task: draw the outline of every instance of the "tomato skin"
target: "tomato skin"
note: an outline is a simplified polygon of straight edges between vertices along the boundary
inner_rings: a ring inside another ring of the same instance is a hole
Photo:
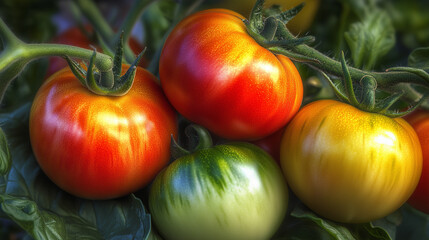
[[[281,149],[281,162],[283,171],[290,187],[302,202],[321,216],[340,222],[355,223],[366,222],[384,217],[397,209],[407,200],[414,190],[419,180],[422,168],[422,154],[418,138],[415,132],[407,122],[401,118],[393,119],[379,114],[364,112],[347,104],[331,100],[320,100],[305,106],[288,125],[282,140]]]
[[[105,199],[118,197],[137,190],[150,182],[155,176],[169,161],[169,149],[171,134],[176,134],[177,130],[175,113],[165,97],[154,76],[138,66],[132,88],[127,94],[121,97],[112,97],[95,95],[84,87],[67,68],[55,74],[44,83],[37,93],[32,106],[30,116],[30,139],[35,156],[40,166],[49,178],[61,188],[70,193],[77,196],[90,199]],[[130,66],[123,65],[123,73]]]
[[[415,190],[412,195],[408,201],[409,204],[415,208],[429,215],[429,150],[429,112],[424,110],[417,110],[404,117],[407,122],[411,124],[418,136],[422,150],[423,158],[423,163],[422,174],[418,184]]]
[[[215,9],[199,12],[188,17],[176,26],[169,36],[164,46],[160,60],[160,74],[161,84],[167,97],[175,108],[186,118],[208,129],[217,135],[227,139],[254,140],[270,135],[286,124],[298,110],[302,102],[303,88],[301,78],[294,64],[286,57],[274,54],[262,47],[252,38],[247,33],[242,18],[238,13],[221,9]]]
[[[275,161],[279,164],[280,164],[280,146],[282,138],[285,128],[281,128],[281,129],[274,133],[262,139],[252,142],[254,144],[261,148],[265,151],[271,156],[272,156]]]
[[[269,239],[275,232],[281,223],[285,215],[288,203],[287,185],[279,167],[267,153],[250,143],[238,142],[206,148],[180,158],[173,162],[156,177],[151,187],[149,198],[149,206],[152,217],[161,234],[167,239]]]
[[[98,52],[102,52],[102,49],[94,42],[89,39],[82,31],[82,30],[77,27],[71,27],[60,34],[54,38],[51,42],[57,44],[62,44],[74,46],[92,50],[94,46]],[[68,66],[67,62],[64,58],[55,56],[49,58],[49,64],[46,76],[47,78],[56,72]],[[134,38],[132,36],[129,40],[130,47],[134,53],[139,54],[143,50],[143,46]],[[147,60],[142,59],[139,66],[144,67],[147,65]],[[87,31],[91,32],[91,27],[86,27]]]

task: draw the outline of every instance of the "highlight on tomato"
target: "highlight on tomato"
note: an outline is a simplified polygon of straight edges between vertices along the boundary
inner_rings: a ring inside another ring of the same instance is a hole
[[[288,204],[288,192],[286,182],[279,167],[267,153],[253,144],[242,142],[227,143],[222,145],[210,146],[211,140],[202,144],[192,153],[187,154],[177,159],[157,175],[151,186],[149,197],[149,208],[154,222],[161,235],[167,239],[268,239],[274,235],[285,216]],[[195,127],[200,137],[202,131],[201,127]]]
[[[423,162],[422,174],[420,178],[419,182],[415,190],[408,201],[408,203],[416,209],[425,213],[429,215],[429,112],[423,109],[419,109],[404,117],[407,122],[410,123],[413,128],[416,132],[418,136],[422,150]]]
[[[92,93],[82,84],[78,80],[68,67],[50,77],[40,88],[34,100],[30,115],[30,140],[36,158],[41,168],[52,181],[65,191],[77,196],[90,199],[107,199],[122,196],[137,190],[147,185],[164,166],[168,163],[170,155],[168,149],[170,142],[171,134],[175,135],[177,131],[175,112],[169,104],[157,82],[157,78],[144,69],[137,66],[134,82],[128,93],[122,96],[103,96]],[[129,66],[122,65],[122,75]]]
[[[291,189],[303,203],[319,215],[338,222],[355,223],[369,222],[386,216],[396,210],[408,200],[418,183],[422,169],[422,155],[418,136],[410,125],[403,118],[391,118],[378,113],[366,112],[348,104],[333,100],[318,100],[303,107],[288,125],[284,134],[281,145],[281,163],[284,174]]]
[[[223,9],[212,9],[199,12],[189,16],[178,24],[169,35],[163,48],[159,64],[161,85],[167,97],[176,110],[187,119],[204,127],[222,138],[238,140],[255,140],[270,135],[285,125],[298,110],[301,104],[303,95],[303,87],[300,74],[290,59],[282,55],[275,54],[263,47],[253,38],[249,34],[243,21],[244,17],[235,12]]]

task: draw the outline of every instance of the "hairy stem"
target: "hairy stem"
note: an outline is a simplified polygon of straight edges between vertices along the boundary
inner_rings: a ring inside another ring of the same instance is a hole
[[[377,81],[377,86],[387,88],[400,83],[405,82],[421,85],[429,87],[429,82],[416,74],[404,71],[382,72],[370,72],[364,71],[360,69],[352,67],[348,67],[349,71],[351,77],[354,82],[358,82],[365,76],[370,76],[374,77]],[[329,57],[320,52],[313,48],[307,45],[303,44],[298,46],[294,47],[292,51],[286,51],[282,49],[278,48],[273,48],[271,49],[274,53],[281,54],[288,56],[289,52],[296,53],[318,61],[311,61],[305,62],[307,65],[331,75],[339,77],[343,76],[343,70],[340,62]]]

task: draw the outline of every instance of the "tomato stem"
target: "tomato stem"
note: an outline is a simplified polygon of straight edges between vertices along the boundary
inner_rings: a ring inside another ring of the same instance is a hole
[[[363,106],[370,112],[374,111],[376,96],[375,98],[376,93],[377,83],[373,76],[366,75],[368,76],[364,76],[361,80],[361,84],[363,91],[361,106]]]
[[[194,152],[204,149],[212,147],[213,143],[209,132],[204,127],[194,124],[190,124],[185,129],[185,134],[188,141],[187,148],[181,146],[172,136],[171,139],[171,147],[170,151],[174,159],[177,159],[183,156],[188,155]]]

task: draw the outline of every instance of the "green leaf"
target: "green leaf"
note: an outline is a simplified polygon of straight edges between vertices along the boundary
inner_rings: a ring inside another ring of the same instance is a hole
[[[292,217],[305,221],[310,221],[313,225],[318,227],[320,231],[327,233],[331,237],[328,239],[343,240],[363,239],[370,240],[393,240],[396,233],[396,227],[399,223],[401,219],[400,213],[395,213],[385,218],[368,223],[360,224],[345,224],[336,222],[320,217],[310,210],[301,205],[297,205],[291,212]],[[313,238],[302,238],[305,239],[315,239]],[[309,222],[305,223],[309,225]]]
[[[8,144],[7,139],[3,130],[0,127],[0,174],[2,175],[7,174],[11,167],[11,157]]]
[[[409,56],[408,61],[408,65],[411,67],[418,68],[422,69],[426,71],[429,71],[429,47],[426,47],[422,48],[418,48],[413,51]]]
[[[291,215],[297,218],[306,219],[313,221],[315,223],[321,228],[328,232],[334,239],[343,240],[348,240],[355,239],[348,229],[345,227],[339,224],[329,220],[324,219],[318,216],[314,213],[306,209],[300,207],[296,207],[292,212]]]
[[[413,208],[409,204],[405,204],[400,210],[403,216],[403,220],[401,224],[397,227],[397,240],[429,240],[429,215],[423,213]]]
[[[350,29],[345,34],[345,38],[350,48],[354,65],[359,68],[363,68],[365,70],[372,70],[380,59],[390,51],[395,44],[395,31],[390,17],[386,11],[376,8],[372,11],[368,11],[361,20],[362,21],[351,24]]]
[[[132,195],[127,196],[119,199],[100,201],[87,200],[75,197],[61,190],[47,178],[38,165],[32,153],[28,132],[28,118],[31,105],[27,104],[13,113],[0,115],[0,121],[8,138],[13,159],[11,169],[7,175],[0,177],[0,202],[1,210],[31,235],[35,239],[53,239],[57,240],[66,239],[109,239],[113,240],[126,239],[148,239],[151,229],[150,215],[146,213],[145,209],[141,200]]]

